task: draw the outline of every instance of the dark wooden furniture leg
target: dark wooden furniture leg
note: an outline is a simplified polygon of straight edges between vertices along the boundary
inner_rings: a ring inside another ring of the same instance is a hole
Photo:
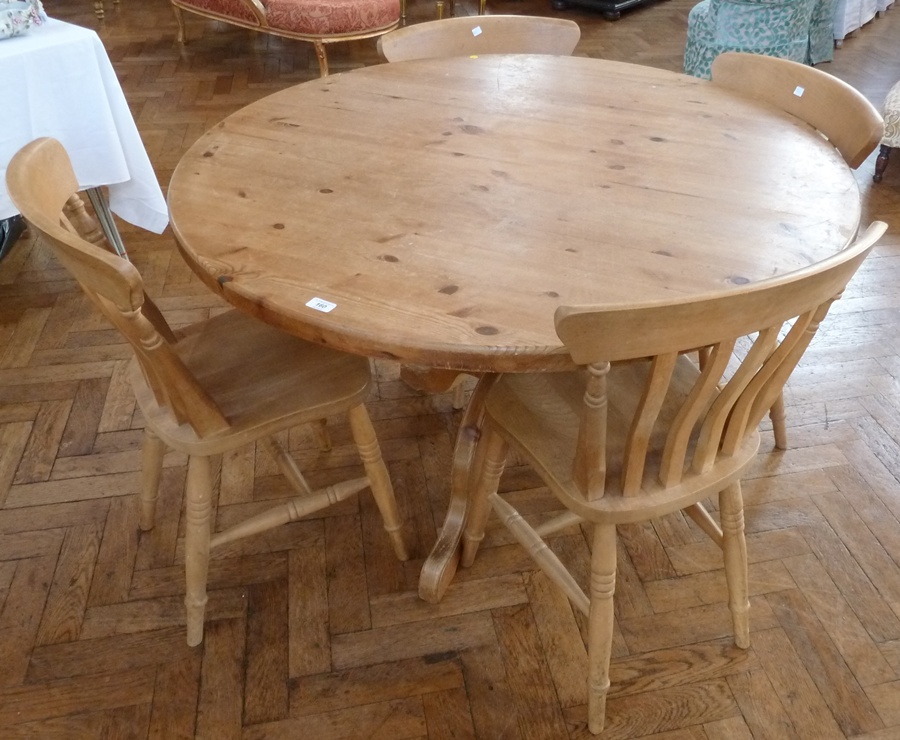
[[[876,160],[875,171],[873,177],[873,181],[877,183],[881,181],[884,172],[888,164],[890,154],[892,147],[891,147],[883,143],[880,147],[879,153]]]

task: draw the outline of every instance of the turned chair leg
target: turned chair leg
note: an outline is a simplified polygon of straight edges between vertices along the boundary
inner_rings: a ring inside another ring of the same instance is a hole
[[[747,558],[742,497],[740,483],[734,483],[719,493],[720,518],[723,535],[723,547],[726,579],[729,596],[729,607],[732,613],[735,643],[740,648],[747,649],[750,643],[749,628],[749,594]]]
[[[884,172],[887,166],[892,147],[882,144],[880,147],[879,153],[876,160],[875,171],[873,177],[873,181],[877,183],[881,181]]]
[[[332,448],[332,444],[327,425],[327,421],[323,419],[313,423],[313,428],[316,440],[318,444],[320,451],[325,452],[329,452]]]
[[[140,511],[139,526],[142,531],[151,530],[154,526],[159,484],[165,450],[165,445],[155,433],[149,428],[145,428],[142,455],[142,484],[140,500]]]
[[[589,662],[588,685],[588,726],[591,733],[598,734],[602,731],[605,720],[606,699],[610,684],[609,676],[614,620],[614,596],[616,573],[616,526],[611,524],[595,524],[591,562],[590,607],[588,629],[588,658]]]
[[[784,397],[782,392],[778,397],[770,409],[769,414],[772,425],[776,448],[782,450],[787,449],[787,440],[784,403]]]
[[[186,586],[185,602],[187,615],[187,642],[189,646],[196,646],[202,642],[206,605],[208,600],[207,591],[208,568],[210,548],[210,531],[212,484],[209,458],[193,455],[189,461],[186,488],[185,574]]]
[[[402,531],[403,525],[397,507],[393,487],[369,416],[364,406],[360,405],[349,410],[348,415],[352,434],[365,468],[373,496],[381,514],[385,530],[389,534],[395,554],[399,560],[404,561],[410,559]]]

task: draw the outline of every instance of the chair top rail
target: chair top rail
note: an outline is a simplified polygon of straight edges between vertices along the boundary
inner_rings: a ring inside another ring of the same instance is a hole
[[[490,16],[456,17],[416,24],[397,29],[379,38],[377,44],[380,55],[390,62],[396,62],[417,59],[486,54],[523,53],[559,55],[571,55],[580,39],[580,27],[572,20],[532,16],[492,15]]]
[[[750,334],[806,312],[839,294],[886,229],[886,223],[875,221],[854,244],[816,265],[702,300],[691,299],[680,302],[661,302],[626,307],[597,305],[591,306],[560,306],[555,313],[556,330],[576,363],[582,365],[608,361],[612,362],[681,351],[689,348],[711,346],[729,338]]]
[[[851,168],[857,169],[879,143],[883,135],[883,120],[876,108],[857,90],[843,81],[818,69],[792,61],[768,56],[738,52],[726,52],[716,57],[712,64],[712,83],[736,92],[772,104],[808,123],[822,133],[838,150]]]

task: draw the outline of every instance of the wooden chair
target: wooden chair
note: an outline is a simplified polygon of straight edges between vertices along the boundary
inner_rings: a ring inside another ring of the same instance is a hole
[[[571,55],[580,39],[580,27],[573,21],[546,17],[503,15],[450,18],[416,24],[395,30],[379,38],[377,42],[378,51],[389,63],[417,59],[499,53],[525,53],[559,55]],[[463,375],[455,371],[405,365],[401,369],[401,378],[407,385],[426,393],[440,393],[453,390],[453,407],[459,409],[464,405]]]
[[[580,39],[580,28],[574,21],[547,17],[504,15],[457,17],[405,26],[378,38],[377,45],[378,51],[389,63],[414,59],[435,58],[484,54],[519,53],[561,55],[571,55]]]
[[[706,300],[624,309],[613,307],[560,307],[555,314],[556,330],[581,370],[568,373],[502,375],[480,381],[493,383],[485,394],[483,432],[476,451],[470,493],[470,511],[463,539],[462,565],[472,564],[491,508],[546,573],[588,618],[588,712],[590,732],[597,733],[603,728],[614,617],[612,600],[616,575],[616,525],[639,522],[682,510],[722,548],[736,645],[749,647],[747,564],[740,477],[758,451],[759,423],[808,345],[829,308],[887,227],[876,221],[856,244],[812,269],[783,276]],[[529,463],[568,511],[534,528],[496,490],[510,447],[518,460]],[[593,523],[590,587],[588,595],[543,540],[547,536],[577,522]],[[702,371],[686,351],[706,345],[712,349]],[[718,493],[719,524],[700,501]],[[733,352],[739,340],[747,349],[738,363]]]
[[[773,57],[736,52],[725,52],[712,62],[712,83],[773,105],[811,125],[832,143],[852,169],[858,168],[875,149],[883,135],[883,120],[877,109],[859,91],[836,77],[803,64]]]
[[[737,52],[725,52],[712,62],[712,83],[773,105],[808,123],[832,143],[851,168],[857,169],[875,149],[882,137],[883,121],[876,108],[856,89],[829,74],[799,63],[773,57]],[[775,444],[778,449],[786,449],[787,445],[783,397],[778,396],[771,414]]]
[[[186,491],[185,569],[188,645],[202,642],[209,549],[290,522],[370,487],[398,558],[408,559],[390,478],[364,404],[371,384],[369,361],[293,338],[233,309],[174,333],[144,291],[141,277],[134,265],[79,236],[62,210],[78,198],[78,185],[65,150],[58,141],[44,137],[26,146],[10,162],[7,177],[9,196],[94,303],[135,350],[129,376],[146,424],[144,443],[140,525],[143,530],[152,528],[165,446],[189,455]],[[301,495],[222,531],[211,534],[212,481],[209,457],[252,443],[260,440]],[[337,413],[346,413],[367,475],[313,492],[294,462],[273,435],[298,425],[317,422]]]

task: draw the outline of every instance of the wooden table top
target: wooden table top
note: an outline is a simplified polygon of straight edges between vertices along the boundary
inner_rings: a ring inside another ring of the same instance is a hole
[[[553,311],[562,304],[622,304],[707,296],[810,265],[844,247],[854,238],[861,213],[857,181],[835,149],[805,124],[777,110],[720,89],[709,82],[653,68],[585,58],[499,55],[384,64],[305,83],[269,96],[228,117],[197,141],[177,166],[168,193],[172,225],[183,254],[198,274],[230,303],[300,336],[358,353],[432,366],[474,371],[518,371],[567,367],[569,361],[554,331]]]

